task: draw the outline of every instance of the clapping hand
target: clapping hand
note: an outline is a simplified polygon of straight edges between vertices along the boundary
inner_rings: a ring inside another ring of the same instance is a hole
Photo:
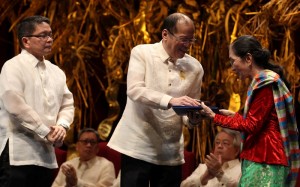
[[[213,175],[215,177],[219,177],[219,175],[223,173],[222,166],[223,162],[222,164],[222,159],[221,155],[216,155],[212,153],[211,152],[209,156],[208,154],[205,160],[205,163],[207,167],[207,169],[211,175]]]
[[[61,167],[62,172],[66,177],[66,183],[67,185],[65,186],[76,186],[77,184],[78,179],[77,176],[75,168],[71,165],[69,164],[63,164]]]

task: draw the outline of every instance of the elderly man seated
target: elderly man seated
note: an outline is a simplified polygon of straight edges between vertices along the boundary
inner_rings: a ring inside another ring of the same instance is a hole
[[[224,128],[216,135],[214,145],[214,151],[207,156],[204,164],[200,164],[192,174],[186,179],[181,183],[181,187],[197,187],[201,186],[210,187],[224,186],[229,187],[233,187],[238,186],[239,180],[241,176],[241,166],[240,162],[238,158],[240,150],[241,138],[240,132]]]
[[[94,129],[90,128],[86,128],[79,133],[78,140],[76,147],[79,156],[62,164],[59,172],[55,180],[52,185],[52,187],[75,187],[107,187],[112,186],[113,182],[115,179],[115,172],[113,163],[102,157],[97,156],[98,151],[99,147],[98,144],[100,140],[98,133]]]

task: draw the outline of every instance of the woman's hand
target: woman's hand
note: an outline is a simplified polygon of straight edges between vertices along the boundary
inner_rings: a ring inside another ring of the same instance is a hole
[[[207,106],[203,103],[205,102],[201,102],[200,104],[203,109],[200,111],[201,114],[211,119],[213,119],[215,117],[215,113]]]
[[[223,109],[221,109],[219,110],[220,114],[227,116],[233,117],[235,114],[235,112],[229,110]]]

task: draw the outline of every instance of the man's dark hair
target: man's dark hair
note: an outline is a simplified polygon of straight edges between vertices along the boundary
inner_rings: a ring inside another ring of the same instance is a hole
[[[185,21],[189,22],[189,21],[193,22],[189,17],[181,13],[174,13],[170,15],[166,18],[165,19],[162,26],[161,30],[164,30],[165,29],[172,32],[173,33],[177,33],[177,31],[176,24],[180,21]]]
[[[88,132],[94,133],[95,134],[97,138],[97,142],[100,142],[100,137],[97,131],[92,128],[85,128],[81,130],[78,135],[78,140],[79,140],[82,134]]]
[[[21,48],[24,48],[23,41],[22,43],[22,38],[31,35],[35,31],[36,27],[36,25],[40,24],[44,22],[50,24],[50,20],[47,18],[42,16],[36,15],[34,16],[28,17],[24,19],[18,24],[17,29],[18,38],[19,44]]]

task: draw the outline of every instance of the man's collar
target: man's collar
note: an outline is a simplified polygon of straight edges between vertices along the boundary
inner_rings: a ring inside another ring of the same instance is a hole
[[[27,57],[26,61],[28,61],[29,65],[33,66],[31,67],[36,67],[40,61],[33,55],[26,50],[24,49],[22,49],[21,54],[23,55],[27,55]]]
[[[227,162],[223,163],[222,168],[231,168],[235,166],[240,162],[239,159],[233,159],[235,160],[231,160]]]
[[[170,58],[170,57],[167,53],[163,46],[162,41],[162,39],[158,44],[158,54],[160,58],[163,62],[167,62]]]
[[[97,159],[97,156],[96,156],[91,159],[87,161],[81,161],[79,157],[79,163],[78,168],[82,167],[82,165],[86,165],[87,167],[88,168],[89,168],[94,165]]]

